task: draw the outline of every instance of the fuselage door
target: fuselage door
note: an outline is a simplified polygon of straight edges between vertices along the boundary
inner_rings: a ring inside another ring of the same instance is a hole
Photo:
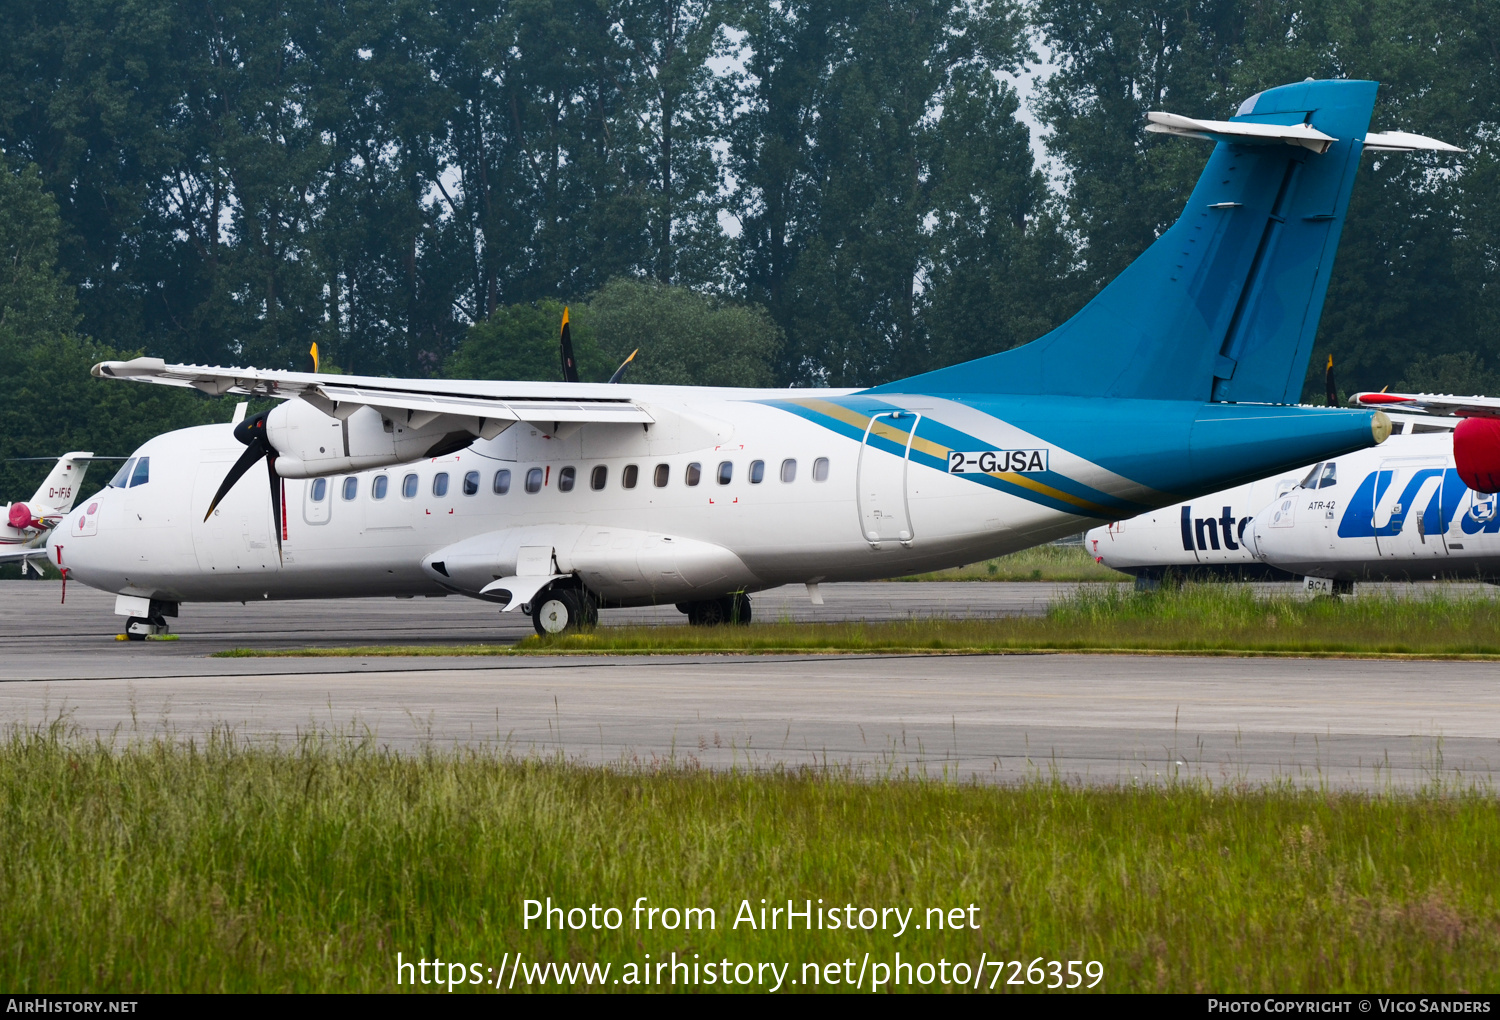
[[[1383,491],[1377,486],[1373,523],[1378,554],[1383,557],[1414,557],[1447,555],[1443,501],[1445,463],[1440,460],[1405,459],[1383,461],[1380,466],[1380,481],[1390,480]]]
[[[862,534],[873,548],[880,548],[883,543],[899,543],[909,546],[915,537],[909,509],[908,490],[911,446],[922,416],[917,412],[891,410],[871,415],[863,438],[856,475],[857,508]]]

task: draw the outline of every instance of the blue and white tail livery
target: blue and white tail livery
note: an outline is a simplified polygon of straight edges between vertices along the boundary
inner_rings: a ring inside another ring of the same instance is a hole
[[[80,581],[121,594],[118,610],[153,626],[180,601],[459,593],[531,610],[539,630],[564,630],[611,606],[676,602],[697,622],[749,617],[745,593],[776,585],[888,577],[973,561],[1378,444],[1390,423],[1379,410],[1296,407],[1363,147],[1395,143],[1367,134],[1377,85],[1358,81],[1309,81],[1257,94],[1229,122],[1153,118],[1159,129],[1214,141],[1212,155],[1179,221],[1075,317],[1030,345],[866,390],[743,390],[635,385],[388,379],[165,364],[150,358],[96,365],[95,375],[284,399],[275,409],[238,424],[172,432],[145,443],[125,481],[102,493],[93,525],[58,529],[51,552]]]

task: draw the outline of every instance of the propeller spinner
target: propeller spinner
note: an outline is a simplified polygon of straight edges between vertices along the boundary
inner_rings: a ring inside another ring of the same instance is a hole
[[[266,421],[270,410],[248,417],[235,426],[233,433],[235,438],[246,446],[246,450],[230,469],[213,498],[204,519],[211,517],[221,501],[245,473],[260,459],[265,458],[269,477],[274,532],[278,550],[278,560],[282,559],[282,530],[281,481],[275,467],[278,454],[266,436]]]

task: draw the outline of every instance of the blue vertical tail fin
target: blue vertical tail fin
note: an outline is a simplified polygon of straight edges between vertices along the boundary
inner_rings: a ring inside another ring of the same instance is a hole
[[[876,388],[888,392],[1060,395],[1231,402],[1295,403],[1300,395],[1376,93],[1376,83],[1364,81],[1309,81],[1268,90],[1246,101],[1231,122],[1207,122],[1243,132],[1305,124],[1311,136],[1331,138],[1324,151],[1288,140],[1176,128],[1157,129],[1219,140],[1179,220],[1074,317],[1042,338],[1015,349]],[[1206,123],[1164,118],[1200,129]]]

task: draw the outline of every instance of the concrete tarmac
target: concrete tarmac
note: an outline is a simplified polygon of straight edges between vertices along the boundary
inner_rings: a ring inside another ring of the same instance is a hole
[[[997,782],[1050,773],[1091,783],[1160,782],[1175,777],[1207,778],[1217,784],[1276,779],[1342,788],[1411,788],[1436,781],[1489,784],[1500,762],[1500,670],[1490,663],[1050,655],[521,658],[213,659],[206,654],[225,646],[502,639],[494,607],[466,600],[394,600],[185,607],[178,642],[115,643],[112,599],[72,584],[62,607],[56,583],[12,582],[0,589],[0,722],[36,726],[61,718],[86,735],[125,740],[162,735],[183,739],[227,727],[247,741],[288,743],[307,733],[336,733],[399,750],[464,747],[593,762],[647,764],[665,761],[708,767],[849,767],[866,776],[921,774]],[[826,606],[813,608],[800,587],[757,596],[757,613],[830,619],[1039,612],[1062,585],[981,583],[824,586]],[[682,617],[669,607],[640,614],[676,623]]]

